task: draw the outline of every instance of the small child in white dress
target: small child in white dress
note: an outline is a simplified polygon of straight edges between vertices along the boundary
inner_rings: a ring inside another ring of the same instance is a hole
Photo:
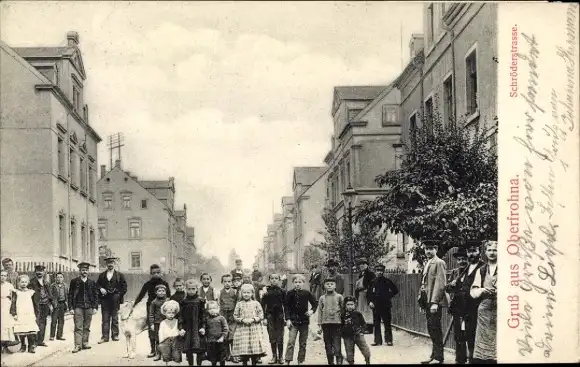
[[[176,362],[178,364],[182,362],[182,350],[181,346],[182,338],[185,332],[180,332],[176,316],[179,312],[180,308],[179,303],[173,300],[169,300],[161,306],[161,312],[166,318],[159,325],[159,349],[163,361],[167,364],[172,361]]]
[[[30,280],[27,275],[21,275],[18,279],[18,288],[15,293],[16,301],[16,306],[13,315],[15,320],[14,331],[16,335],[20,338],[21,344],[20,352],[24,352],[27,350],[26,345],[26,340],[28,340],[28,353],[35,353],[35,348],[36,334],[39,330],[36,320],[35,306],[33,300],[34,291],[27,288]]]
[[[14,297],[14,287],[8,280],[8,275],[7,271],[3,270],[0,273],[0,279],[1,289],[0,294],[1,298],[0,309],[1,312],[0,325],[1,332],[0,339],[2,346],[2,353],[10,353],[8,346],[14,345],[14,341],[16,340],[14,333],[14,320],[12,314],[11,316],[12,301]]]

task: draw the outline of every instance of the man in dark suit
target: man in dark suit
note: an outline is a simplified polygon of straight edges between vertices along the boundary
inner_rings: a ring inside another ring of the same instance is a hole
[[[90,264],[83,262],[77,265],[80,271],[80,276],[71,280],[69,288],[69,305],[74,316],[74,348],[71,353],[77,353],[82,350],[92,348],[88,345],[90,333],[90,327],[93,315],[98,311],[99,297],[98,287],[95,281],[88,278],[88,272]]]
[[[454,336],[456,347],[456,364],[465,364],[467,361],[467,349],[466,345],[464,316],[466,312],[466,302],[469,295],[462,292],[464,279],[468,264],[466,248],[460,248],[452,255],[457,261],[458,267],[452,270],[445,291],[451,295],[451,299],[449,307],[449,312],[453,317],[453,324]]]
[[[107,270],[99,274],[97,284],[99,288],[101,304],[102,318],[102,337],[98,344],[109,342],[109,335],[113,341],[119,341],[119,332],[118,313],[120,306],[124,301],[124,297],[127,291],[127,283],[123,274],[115,270],[115,264],[116,258],[111,257],[105,259],[107,266]]]
[[[311,267],[311,273],[309,281],[310,288],[310,292],[314,295],[316,300],[317,300],[317,302],[321,295],[322,283],[322,274],[320,270],[319,269],[317,264],[313,264]]]
[[[36,340],[37,342],[36,346],[45,347],[48,345],[44,342],[47,325],[47,318],[52,312],[52,296],[49,282],[46,278],[45,267],[42,265],[35,265],[35,273],[36,277],[31,279],[28,288],[34,290],[33,301],[36,306],[35,308],[36,314],[36,320],[39,330]]]
[[[383,342],[381,331],[381,320],[384,324],[385,341],[388,346],[393,346],[393,340],[391,322],[391,316],[392,298],[397,295],[399,291],[395,284],[389,279],[384,276],[385,266],[381,264],[375,266],[376,277],[374,278],[369,286],[369,304],[373,311],[374,342],[372,346],[380,346]]]
[[[327,270],[327,275],[323,279],[334,278],[336,286],[335,292],[339,294],[344,295],[345,289],[345,282],[343,276],[338,273],[338,269],[339,263],[333,259],[329,259],[326,264]],[[323,282],[324,284],[324,279]]]
[[[441,322],[442,314],[442,308],[448,306],[447,297],[445,293],[446,279],[446,266],[444,261],[437,256],[438,244],[433,241],[423,241],[426,256],[428,260],[424,269],[421,286],[421,292],[424,292],[425,299],[424,310],[427,320],[427,327],[429,335],[432,341],[432,353],[428,360],[421,362],[423,364],[442,364],[444,360],[443,335]]]

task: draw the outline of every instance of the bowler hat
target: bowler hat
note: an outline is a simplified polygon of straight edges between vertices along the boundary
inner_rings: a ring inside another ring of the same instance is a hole
[[[378,270],[382,270],[384,271],[386,267],[384,266],[386,265],[381,264],[377,264],[376,266],[375,264],[375,269]]]
[[[481,241],[472,240],[468,240],[470,241],[467,241],[466,248],[477,248],[479,249],[481,247],[482,243]]]
[[[433,240],[423,240],[422,243],[425,248],[433,248],[438,246],[437,242]]]
[[[80,269],[85,268],[90,268],[90,264],[87,262],[82,262],[78,264],[78,268]]]
[[[43,271],[45,270],[45,266],[41,265],[35,265],[35,272],[39,271]]]
[[[357,264],[367,264],[368,266],[368,261],[365,257],[361,257],[357,259]]]
[[[329,259],[326,264],[327,267],[335,266],[339,266],[338,262],[334,259]]]
[[[452,255],[454,258],[463,257],[467,257],[467,252],[465,248],[460,248]]]

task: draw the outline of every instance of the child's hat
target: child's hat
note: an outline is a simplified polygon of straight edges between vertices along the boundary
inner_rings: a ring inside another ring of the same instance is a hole
[[[155,291],[156,291],[161,288],[164,288],[162,289],[167,290],[167,287],[163,284],[159,284],[155,287]]]

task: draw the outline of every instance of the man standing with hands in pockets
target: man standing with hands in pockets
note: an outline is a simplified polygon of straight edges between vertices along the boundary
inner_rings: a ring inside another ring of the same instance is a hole
[[[99,274],[97,282],[99,289],[101,301],[102,319],[102,337],[98,344],[109,342],[109,335],[113,341],[119,341],[119,332],[118,313],[120,306],[127,291],[127,283],[123,274],[115,270],[115,264],[116,258],[111,257],[105,259],[107,266],[107,270]]]
[[[90,325],[92,320],[92,316],[98,311],[99,295],[98,287],[95,281],[88,278],[89,264],[84,261],[77,265],[80,271],[80,276],[71,280],[69,291],[69,304],[71,308],[71,312],[74,316],[74,340],[75,346],[72,353],[77,353],[82,350],[92,348],[88,345],[90,332]]]

